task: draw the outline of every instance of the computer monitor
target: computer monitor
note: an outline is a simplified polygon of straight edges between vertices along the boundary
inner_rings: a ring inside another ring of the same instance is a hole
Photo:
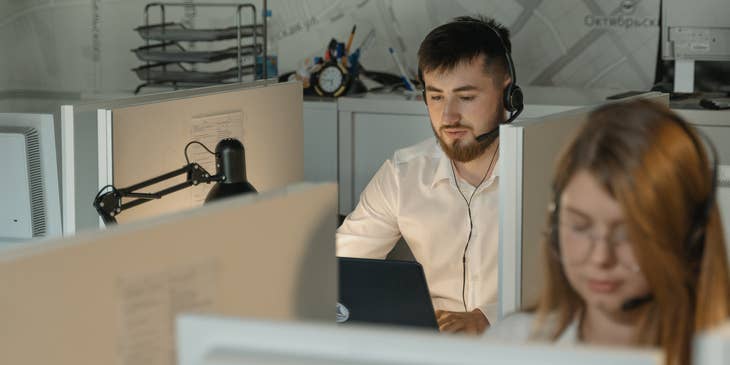
[[[692,363],[695,365],[723,365],[730,364],[730,321],[718,327],[699,334],[695,338],[693,344],[693,359]]]
[[[542,285],[543,272],[541,243],[543,239],[548,206],[550,202],[553,173],[557,157],[569,140],[585,122],[588,115],[597,106],[590,106],[536,118],[522,119],[500,127],[500,144],[499,225],[499,293],[500,317],[536,304]],[[637,96],[668,104],[668,95],[653,92]]]
[[[663,357],[660,350],[616,349],[581,346],[565,346],[542,344],[511,344],[451,335],[369,327],[349,327],[332,324],[321,324],[297,322],[281,322],[193,315],[181,315],[176,322],[178,365],[272,365],[276,364],[299,365],[370,365],[411,364],[438,365],[447,364],[554,365],[616,365],[663,365]]]
[[[661,44],[662,60],[675,60],[674,88],[676,92],[692,92],[694,87],[694,61],[730,61],[730,13],[727,0],[698,0],[694,1],[676,0],[663,0],[662,5],[662,17]]]
[[[33,114],[0,113],[0,155],[3,159],[0,182],[0,245],[27,241],[37,238],[61,235],[61,213],[59,192],[58,166],[56,155],[53,115]]]
[[[285,320],[295,319],[334,322],[337,293],[337,269],[333,242],[337,223],[337,189],[334,183],[316,185],[302,183],[273,191],[233,198],[208,204],[200,208],[116,226],[109,229],[84,232],[40,245],[33,244],[0,253],[0,345],[0,364],[45,364],[66,365],[87,364],[148,365],[169,365],[174,363],[174,320],[176,313],[191,312]]]

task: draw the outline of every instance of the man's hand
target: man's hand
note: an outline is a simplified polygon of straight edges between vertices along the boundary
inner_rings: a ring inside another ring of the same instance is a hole
[[[483,333],[489,325],[489,323],[485,315],[479,309],[475,309],[470,312],[454,312],[439,310],[435,311],[436,318],[441,332],[456,333],[463,333],[475,335]]]

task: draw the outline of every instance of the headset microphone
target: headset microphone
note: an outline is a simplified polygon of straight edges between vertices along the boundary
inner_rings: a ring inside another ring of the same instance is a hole
[[[653,294],[648,294],[643,296],[633,298],[626,301],[621,305],[621,310],[625,312],[630,311],[639,307],[653,300]]]
[[[490,143],[498,137],[499,137],[499,126],[498,126],[492,130],[482,134],[476,137],[477,142],[482,143],[486,141]],[[511,122],[519,116],[522,111],[522,107],[514,111],[516,112],[511,113],[510,117],[504,122],[501,124],[506,124]]]
[[[488,140],[490,144],[495,139],[499,136],[499,127],[497,127],[490,131],[480,135],[476,137],[477,142],[482,143]]]

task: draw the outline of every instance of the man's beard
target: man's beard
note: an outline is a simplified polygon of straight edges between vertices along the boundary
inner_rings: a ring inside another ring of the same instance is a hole
[[[472,142],[465,142],[460,139],[455,140],[452,145],[448,145],[435,130],[432,124],[432,129],[438,140],[440,146],[444,152],[451,160],[459,162],[469,162],[481,156],[494,140],[493,138],[483,142],[476,141]],[[463,125],[448,126],[452,128],[459,127],[463,128]],[[446,129],[446,127],[440,127],[442,132]]]

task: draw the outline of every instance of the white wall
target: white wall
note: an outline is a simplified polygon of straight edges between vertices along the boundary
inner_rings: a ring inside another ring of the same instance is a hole
[[[514,56],[520,82],[526,84],[586,87],[613,87],[645,89],[653,83],[659,28],[651,23],[659,18],[659,0],[644,0],[633,3],[620,0],[451,0],[268,0],[272,15],[269,21],[270,39],[279,56],[279,71],[292,71],[308,57],[321,55],[331,37],[346,41],[352,25],[358,25],[354,46],[358,46],[372,33],[372,41],[366,42],[362,62],[367,69],[393,72],[397,70],[387,51],[388,46],[399,50],[408,70],[415,74],[417,48],[427,31],[457,15],[480,13],[492,16],[511,28],[514,42]],[[129,91],[140,83],[130,69],[141,64],[130,50],[144,44],[133,28],[144,23],[143,9],[148,0],[0,0],[0,90],[34,90],[76,92],[90,94]],[[227,26],[234,25],[230,11],[212,11],[201,8],[194,16],[179,7],[177,13],[169,9],[169,20],[188,20],[198,27]],[[179,0],[185,2],[204,3],[212,0]],[[254,5],[261,7],[261,0],[253,0]]]

